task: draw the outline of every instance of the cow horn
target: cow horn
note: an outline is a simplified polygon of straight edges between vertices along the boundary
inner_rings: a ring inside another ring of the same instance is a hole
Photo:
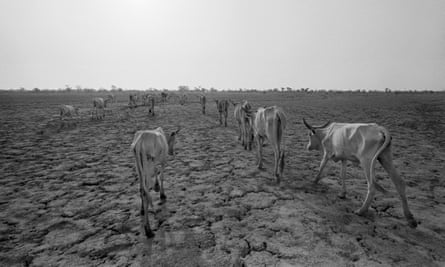
[[[178,126],[178,128],[175,132],[176,134],[181,130],[181,126]]]
[[[306,122],[305,118],[303,118],[303,122],[306,127],[310,130],[313,130],[313,127]]]
[[[319,129],[320,127],[320,129],[323,128],[327,127],[331,122],[329,120],[328,122],[321,126],[312,127],[315,128]]]

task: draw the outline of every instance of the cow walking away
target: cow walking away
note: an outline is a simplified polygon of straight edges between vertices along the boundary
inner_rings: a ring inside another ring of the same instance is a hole
[[[321,178],[322,172],[329,160],[338,161],[342,162],[341,174],[342,184],[342,191],[339,197],[345,197],[346,193],[345,179],[346,175],[346,162],[349,161],[356,165],[360,164],[364,171],[368,186],[367,195],[365,200],[360,208],[354,212],[359,215],[363,215],[368,209],[375,194],[376,189],[384,193],[387,192],[376,182],[374,170],[377,159],[388,173],[401,199],[404,216],[408,222],[409,226],[414,228],[418,225],[408,207],[405,189],[405,183],[395,168],[393,162],[391,148],[391,137],[387,129],[374,123],[327,123],[321,126],[312,126],[303,118],[304,125],[310,130],[309,135],[309,143],[307,147],[308,150],[322,150],[323,156],[318,173],[313,183],[318,183]]]
[[[105,116],[105,108],[107,107],[107,103],[111,100],[108,99],[105,99],[98,97],[94,98],[93,99],[93,104],[92,119],[103,119]],[[100,116],[98,110],[102,110],[102,114]]]
[[[166,136],[162,128],[160,126],[154,130],[144,130],[136,132],[132,143],[131,148],[135,158],[136,168],[139,178],[140,186],[141,208],[140,212],[143,217],[143,223],[146,237],[150,238],[154,236],[154,234],[150,227],[148,215],[148,208],[153,206],[152,199],[149,191],[153,185],[154,192],[160,192],[160,200],[165,202],[166,198],[163,185],[164,175],[164,169],[167,162],[167,155],[174,155],[174,145],[176,137],[181,128]]]
[[[271,145],[274,152],[274,175],[278,184],[282,176],[285,162],[285,156],[283,135],[286,127],[286,117],[284,111],[280,108],[276,106],[270,106],[272,107],[259,108],[255,116],[253,125],[255,138],[257,141],[257,146],[258,154],[257,152],[258,168],[262,168],[262,149],[265,137]]]
[[[161,92],[161,99],[162,103],[166,103],[167,102],[167,98],[168,94],[165,92]]]
[[[253,120],[251,117],[253,116],[250,103],[244,101],[240,103],[236,103],[232,101],[231,102],[234,106],[234,117],[238,124],[239,132],[238,140],[240,140],[243,147],[246,151],[247,149],[251,150],[254,136],[253,135],[253,126],[252,124]]]
[[[202,110],[202,114],[206,115],[205,114],[206,104],[206,96],[202,94],[200,96],[199,94],[199,99],[201,106]]]
[[[227,119],[229,102],[226,100],[215,100],[217,106],[218,114],[219,112],[219,117],[220,125],[222,125],[223,123],[223,118],[224,116],[224,126],[227,127]]]
[[[135,108],[137,107],[138,95],[136,94],[130,94],[129,97],[129,104],[128,104],[130,108]]]
[[[148,114],[151,116],[155,116],[155,99],[153,95],[148,95],[146,100],[148,107]]]

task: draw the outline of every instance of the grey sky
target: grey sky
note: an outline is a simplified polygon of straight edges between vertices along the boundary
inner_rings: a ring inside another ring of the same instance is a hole
[[[0,0],[0,88],[62,88],[66,85],[99,88],[114,85],[125,88],[146,89],[150,87],[174,89],[179,85],[214,87],[219,89],[254,88],[261,89],[287,86],[332,89],[438,89],[445,90],[445,1],[439,0],[324,0],[158,0]]]

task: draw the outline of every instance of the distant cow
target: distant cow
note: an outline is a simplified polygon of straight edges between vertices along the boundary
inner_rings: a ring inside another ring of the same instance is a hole
[[[250,118],[252,115],[251,105],[246,101],[240,103],[236,103],[232,102],[234,106],[234,117],[238,124],[239,130],[239,135],[238,140],[241,140],[241,143],[246,150],[248,149],[250,150],[252,149],[253,135],[253,127],[252,122],[254,121]]]
[[[76,108],[70,105],[60,105],[59,107],[60,119],[62,120],[63,117],[68,117],[72,118],[74,114],[75,115],[79,116],[79,109],[77,106]]]
[[[155,116],[155,99],[153,95],[148,95],[145,101],[147,103],[148,107],[148,114],[151,116]]]
[[[148,210],[149,206],[153,207],[152,200],[149,191],[153,185],[155,191],[160,193],[160,197],[161,201],[165,201],[166,197],[163,186],[164,170],[167,160],[167,154],[174,155],[174,145],[176,136],[180,129],[171,133],[170,135],[166,136],[162,128],[159,127],[154,130],[144,130],[136,132],[132,143],[131,148],[135,158],[137,172],[139,177],[140,185],[140,194],[142,203],[140,213],[144,216],[143,223],[146,237],[149,238],[155,236],[150,227],[148,216]]]
[[[98,97],[97,98],[93,98],[93,104],[92,119],[103,119],[105,116],[105,109],[109,100],[110,99],[105,99]],[[102,115],[100,115],[98,114],[98,110],[100,110],[102,111]]]
[[[179,101],[180,105],[185,105],[185,104],[187,100],[187,98],[186,94],[182,94],[181,96],[180,94]]]
[[[168,94],[165,92],[161,92],[161,100],[164,104],[165,103],[167,102],[167,98]]]
[[[107,99],[109,103],[115,103],[116,101],[115,95],[113,94],[108,94],[106,99]]]
[[[205,114],[206,104],[206,96],[202,94],[198,96],[200,97],[199,98],[202,109],[202,114],[206,115]]]
[[[130,108],[135,108],[137,107],[138,95],[136,94],[130,94],[129,97],[129,104],[128,104]]]
[[[368,210],[375,193],[375,189],[386,192],[376,181],[374,170],[377,159],[388,173],[396,188],[400,196],[404,214],[410,227],[416,227],[417,223],[409,209],[405,192],[405,183],[393,165],[391,147],[391,137],[387,129],[374,123],[327,123],[322,126],[311,126],[303,118],[303,122],[310,131],[309,138],[308,150],[319,150],[323,152],[323,156],[318,173],[314,181],[316,184],[321,178],[322,171],[331,158],[334,162],[342,161],[341,177],[343,186],[340,197],[344,197],[346,193],[345,179],[346,173],[346,162],[350,161],[355,164],[360,164],[364,170],[368,186],[367,196],[361,208],[355,211],[358,215],[362,215]]]
[[[227,127],[227,118],[229,102],[226,100],[215,100],[217,106],[218,114],[219,112],[219,117],[220,125],[222,125],[223,124],[222,119],[224,116],[224,126]]]

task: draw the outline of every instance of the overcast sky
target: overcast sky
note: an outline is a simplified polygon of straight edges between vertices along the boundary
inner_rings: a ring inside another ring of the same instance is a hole
[[[5,0],[0,0],[0,88],[64,88],[66,84],[91,88],[109,88],[113,85],[124,88],[146,89],[150,87],[175,89],[180,85],[211,87],[221,89],[253,88],[262,89],[279,87],[337,89],[445,89],[445,1],[440,0],[212,0]]]

